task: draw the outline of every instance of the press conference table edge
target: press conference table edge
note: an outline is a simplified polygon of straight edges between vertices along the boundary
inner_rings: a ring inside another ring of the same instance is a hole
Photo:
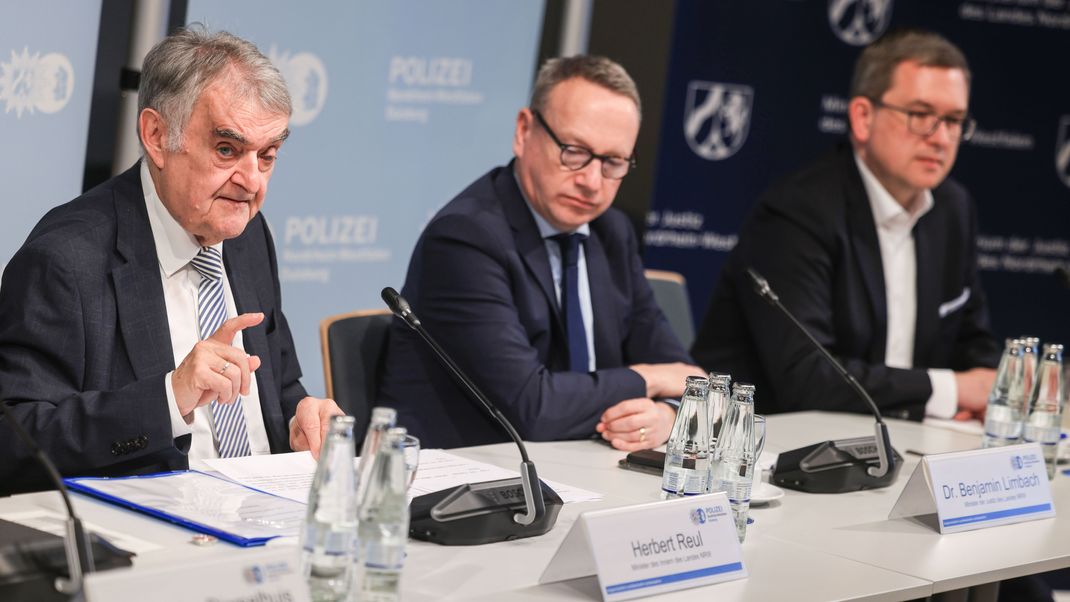
[[[800,600],[904,600],[1070,566],[1070,492],[1061,473],[1052,484],[1056,518],[942,536],[931,528],[911,519],[886,520],[889,511],[920,458],[904,453],[905,463],[894,486],[881,490],[834,495],[818,495],[787,491],[783,499],[752,509],[754,519],[742,548],[749,578],[705,587],[720,600],[756,600],[786,598]],[[538,577],[581,512],[657,500],[659,477],[621,470],[616,463],[625,454],[597,441],[528,443],[529,453],[538,466],[540,477],[603,493],[604,500],[565,505],[554,529],[545,536],[482,546],[452,548],[411,541],[403,584],[405,600],[466,599],[569,600],[600,599],[595,577],[539,586]],[[223,543],[202,549],[189,544],[192,532],[77,494],[74,503],[85,521],[132,534],[163,547],[136,558],[134,568],[173,565],[242,552],[240,548]],[[862,436],[872,432],[872,419],[862,415],[806,412],[768,416],[768,451],[778,452],[823,440]],[[915,423],[887,420],[896,449],[936,453],[977,448],[979,437]],[[516,469],[519,465],[518,453],[510,443],[449,450],[471,459]],[[62,503],[53,491],[0,498],[0,514],[35,509],[62,510]],[[698,590],[685,590],[656,597],[667,600],[691,598]],[[976,551],[993,549],[995,554],[981,555]],[[1010,539],[1017,546],[997,545]]]

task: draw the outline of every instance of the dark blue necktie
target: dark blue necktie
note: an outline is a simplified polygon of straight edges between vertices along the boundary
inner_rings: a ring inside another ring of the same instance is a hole
[[[589,363],[587,339],[579,297],[579,271],[578,267],[579,249],[588,236],[574,232],[573,234],[560,234],[552,237],[560,246],[562,262],[561,307],[567,333],[570,371],[585,373],[589,372]]]

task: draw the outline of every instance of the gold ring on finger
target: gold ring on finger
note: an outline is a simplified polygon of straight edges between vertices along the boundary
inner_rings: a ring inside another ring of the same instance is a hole
[[[639,441],[642,442],[646,440],[646,432],[647,430],[645,426],[644,427],[640,427],[639,431],[640,435]]]

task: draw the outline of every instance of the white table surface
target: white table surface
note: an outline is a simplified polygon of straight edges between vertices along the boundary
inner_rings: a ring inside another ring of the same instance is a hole
[[[887,489],[832,495],[792,492],[766,506],[754,508],[743,551],[749,578],[670,594],[657,599],[693,599],[698,594],[722,600],[897,600],[908,599],[1070,565],[1070,492],[1061,472],[1053,484],[1057,518],[941,536],[938,532],[912,519],[887,520],[887,516],[920,457],[905,450],[932,453],[977,448],[979,437],[907,422],[889,421],[893,443],[906,460],[896,483]],[[552,532],[540,537],[473,547],[444,547],[417,541],[410,542],[403,584],[404,600],[600,600],[595,577],[538,586],[538,578],[580,512],[658,500],[659,477],[622,470],[616,464],[625,454],[594,441],[528,443],[529,452],[542,477],[602,493],[603,501],[565,505]],[[244,550],[223,542],[206,548],[191,545],[189,531],[77,494],[74,501],[83,520],[128,533],[163,547],[136,557],[134,569],[170,566],[240,553]],[[767,450],[778,452],[829,439],[854,437],[872,434],[872,420],[864,416],[810,412],[769,416]],[[450,451],[477,460],[512,468],[519,466],[518,454],[512,445],[502,444]],[[44,508],[61,512],[62,503],[54,492],[0,498],[0,513]]]

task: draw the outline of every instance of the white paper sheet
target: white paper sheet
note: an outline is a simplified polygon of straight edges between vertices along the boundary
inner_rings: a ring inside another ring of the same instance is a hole
[[[307,504],[308,495],[316,465],[309,452],[292,453],[225,459],[206,460],[207,464],[228,478],[248,486]],[[426,449],[420,451],[420,461],[415,480],[409,491],[409,498],[464,484],[508,478],[518,476],[519,472],[481,462],[470,460],[442,450]],[[566,503],[601,500],[601,494],[544,479]]]

